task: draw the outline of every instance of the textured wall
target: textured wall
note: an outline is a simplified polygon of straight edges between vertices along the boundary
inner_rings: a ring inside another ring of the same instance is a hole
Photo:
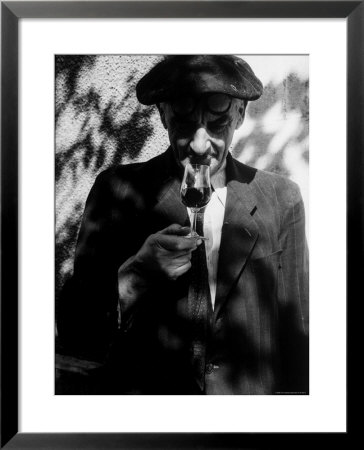
[[[156,108],[139,105],[135,95],[135,84],[161,56],[120,56],[116,55],[84,56],[56,56],[55,102],[56,109],[56,298],[66,276],[71,273],[75,243],[86,198],[97,174],[111,165],[146,160],[164,151],[168,145],[168,137],[160,122]],[[308,128],[309,118],[308,95],[308,59],[304,57],[245,57],[265,86],[263,96],[257,101],[249,104],[244,124],[235,134],[231,150],[233,155],[241,161],[258,168],[284,174],[299,183],[307,208],[308,200]]]

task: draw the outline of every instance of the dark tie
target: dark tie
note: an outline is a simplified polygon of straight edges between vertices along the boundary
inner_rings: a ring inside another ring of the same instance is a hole
[[[209,318],[212,310],[211,303],[210,290],[208,280],[208,273],[205,248],[205,244],[204,240],[192,254],[191,261],[192,265],[191,270],[191,278],[188,297],[189,309],[189,316],[191,320],[191,359],[195,378],[201,390],[204,391],[205,379],[206,351]],[[196,228],[196,232],[203,237],[203,227],[204,213],[197,213]]]

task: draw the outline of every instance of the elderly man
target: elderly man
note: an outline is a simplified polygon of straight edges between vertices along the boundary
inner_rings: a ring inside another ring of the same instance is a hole
[[[81,351],[88,347],[94,355],[108,354],[102,374],[101,393],[148,394],[308,394],[308,256],[305,236],[304,209],[298,186],[286,178],[249,167],[233,159],[229,151],[234,133],[243,123],[248,102],[258,99],[262,93],[262,85],[246,61],[234,56],[167,56],[138,82],[137,99],[145,105],[157,105],[162,123],[168,132],[171,146],[164,153],[146,162],[110,168],[99,175],[88,197],[77,245],[73,277],[65,288],[60,310],[59,331],[64,341]],[[189,211],[181,202],[180,191],[183,169],[189,163],[210,165],[212,199],[198,215],[199,238],[189,237],[190,228]]]

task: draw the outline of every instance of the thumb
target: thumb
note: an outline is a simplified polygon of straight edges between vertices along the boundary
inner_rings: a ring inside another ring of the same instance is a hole
[[[178,224],[173,224],[164,229],[159,232],[161,234],[168,235],[172,235],[185,236],[189,234],[191,230],[190,231],[190,227],[186,226],[184,227]]]

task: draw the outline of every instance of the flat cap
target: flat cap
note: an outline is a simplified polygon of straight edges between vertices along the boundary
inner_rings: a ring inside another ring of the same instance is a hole
[[[241,58],[231,55],[174,55],[167,56],[150,70],[138,83],[136,87],[136,92],[139,102],[146,105],[150,105],[171,100],[187,94],[202,94],[211,92],[228,94],[234,97],[251,101],[257,99],[262,95],[263,87],[261,81],[257,78],[249,65]]]

